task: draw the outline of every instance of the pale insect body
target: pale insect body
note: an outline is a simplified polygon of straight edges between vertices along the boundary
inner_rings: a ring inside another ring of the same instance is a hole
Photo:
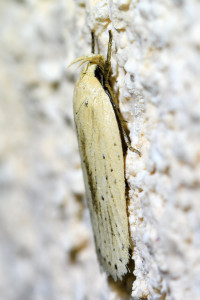
[[[127,273],[127,264],[129,260],[129,237],[125,190],[124,161],[122,143],[116,112],[114,110],[115,103],[113,101],[110,88],[107,82],[105,71],[109,74],[110,53],[108,53],[108,58],[106,62],[102,55],[93,55],[82,57],[74,61],[89,62],[83,69],[75,87],[74,96],[74,116],[79,145],[87,199],[94,235],[97,253],[99,261],[108,275],[112,276],[114,280],[121,279],[123,275]],[[111,32],[109,32],[110,39],[108,52],[111,51]]]

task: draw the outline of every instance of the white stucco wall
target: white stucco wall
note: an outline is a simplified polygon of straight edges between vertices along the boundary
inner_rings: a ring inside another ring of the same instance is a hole
[[[25,0],[0,2],[0,100],[1,104],[0,119],[0,298],[6,300],[32,300],[49,299],[53,300],[110,299],[164,299],[176,300],[200,298],[200,159],[200,98],[200,38],[199,0],[174,1],[131,1],[127,0],[99,1]],[[73,87],[80,71],[73,67],[65,68],[73,59],[90,52],[90,29],[95,29],[99,52],[106,54],[109,28],[113,34],[113,51],[112,64],[114,88],[118,96],[121,111],[128,124],[132,145],[141,151],[141,157],[128,151],[126,159],[126,175],[130,190],[128,205],[131,240],[134,246],[132,258],[135,262],[135,280],[130,290],[126,294],[120,285],[108,284],[105,274],[100,273],[93,242],[89,216],[83,197],[84,190],[72,113]]]

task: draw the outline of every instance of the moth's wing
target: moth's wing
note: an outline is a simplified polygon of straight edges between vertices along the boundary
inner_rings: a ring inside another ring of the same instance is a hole
[[[129,243],[128,224],[125,195],[124,162],[121,140],[117,122],[112,105],[111,104],[109,98],[96,78],[87,75],[87,73],[80,77],[75,89],[74,102],[74,114],[82,163],[85,184],[88,204],[90,212],[98,258],[107,273],[115,279],[120,278],[127,272],[126,266],[129,259]]]

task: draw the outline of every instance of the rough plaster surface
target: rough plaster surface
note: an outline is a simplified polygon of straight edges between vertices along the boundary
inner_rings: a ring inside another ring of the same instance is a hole
[[[200,127],[200,55],[200,20],[199,16],[200,4],[198,0],[172,1],[135,1],[127,0],[99,1],[26,0],[0,2],[0,101],[1,105],[0,116],[0,298],[6,300],[123,299],[195,299],[200,299],[200,165],[200,145],[199,141]],[[136,279],[129,294],[124,294],[120,286],[107,283],[105,274],[100,273],[94,248],[88,212],[83,198],[84,190],[72,114],[73,87],[80,70],[66,69],[66,65],[75,58],[90,52],[90,29],[94,29],[98,39],[98,48],[101,53],[106,54],[108,35],[107,30],[111,29],[113,33],[113,79],[115,90],[118,95],[121,111],[128,124],[132,145],[141,151],[141,157],[128,151],[126,159],[126,176],[130,188],[128,205],[130,228]]]

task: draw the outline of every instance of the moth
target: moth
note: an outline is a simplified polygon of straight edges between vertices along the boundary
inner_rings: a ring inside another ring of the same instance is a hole
[[[92,33],[92,54],[75,59],[71,64],[78,62],[82,64],[87,63],[83,68],[80,76],[75,86],[73,108],[74,106],[74,117],[80,153],[85,186],[87,201],[89,209],[98,259],[107,274],[112,276],[114,280],[122,279],[123,275],[127,273],[127,266],[129,259],[129,236],[126,200],[124,158],[124,143],[133,151],[139,154],[137,150],[132,148],[123,126],[122,120],[116,100],[110,84],[111,70],[111,60],[112,34],[109,30],[109,40],[106,60],[102,54],[94,54],[95,47],[94,38],[94,33]]]

